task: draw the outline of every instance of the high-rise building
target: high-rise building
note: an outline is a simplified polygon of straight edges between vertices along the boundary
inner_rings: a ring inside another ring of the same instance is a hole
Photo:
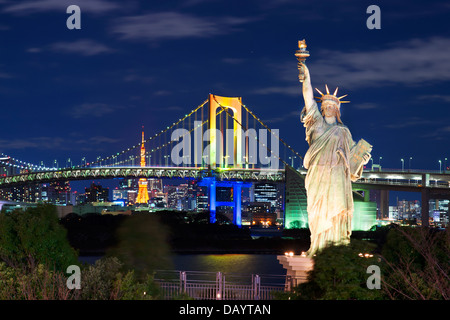
[[[150,178],[152,179],[148,179],[148,190],[151,192],[162,192],[163,190],[162,179],[158,179]]]
[[[165,185],[164,187],[165,191],[167,194],[167,206],[170,208],[180,210],[188,210],[189,201],[188,194],[188,184],[182,184],[178,185]]]
[[[254,188],[254,198],[255,202],[269,202],[271,205],[270,211],[274,213],[277,207],[278,198],[277,196],[278,194],[277,185],[273,183],[269,183],[265,182],[267,183],[257,183]]]
[[[196,186],[196,191],[195,195],[196,203],[196,209],[200,211],[204,211],[208,210],[209,206],[209,200],[207,192],[207,187],[200,186]]]
[[[430,223],[437,227],[447,227],[449,224],[449,203],[450,201],[446,199],[432,199],[434,200],[429,200],[429,216],[431,219]]]
[[[85,188],[85,192],[86,202],[108,202],[109,200],[109,188],[103,188],[99,183],[98,185],[93,182],[89,188]]]
[[[365,192],[369,192],[369,200],[376,203],[377,205],[377,219],[381,219],[380,220],[389,218],[389,190],[371,190]]]
[[[399,200],[397,204],[398,220],[409,220],[416,219],[420,213],[420,204],[418,200],[408,201],[410,200]]]

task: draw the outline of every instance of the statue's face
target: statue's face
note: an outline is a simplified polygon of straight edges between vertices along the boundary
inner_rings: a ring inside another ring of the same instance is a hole
[[[337,115],[338,109],[338,105],[334,102],[329,100],[325,100],[327,101],[322,102],[322,106],[321,106],[324,116],[328,117],[332,117]]]

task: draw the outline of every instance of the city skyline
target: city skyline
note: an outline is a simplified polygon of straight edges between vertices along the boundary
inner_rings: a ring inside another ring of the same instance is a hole
[[[445,146],[449,144],[448,127],[450,99],[448,88],[450,80],[450,39],[447,34],[450,6],[442,1],[419,2],[413,0],[406,7],[400,1],[375,3],[381,9],[381,29],[367,29],[369,2],[344,1],[338,3],[327,1],[311,4],[305,1],[228,2],[222,1],[178,1],[167,3],[136,1],[126,2],[97,0],[61,1],[42,0],[17,2],[0,0],[0,38],[2,42],[0,53],[0,93],[2,97],[3,122],[0,128],[0,151],[19,159],[38,164],[42,161],[50,167],[56,159],[61,165],[71,158],[75,164],[84,157],[92,162],[99,156],[108,156],[139,143],[142,125],[148,137],[169,125],[203,102],[210,93],[226,96],[241,96],[245,104],[270,127],[280,129],[280,136],[302,156],[307,150],[304,129],[299,120],[303,102],[294,55],[298,41],[305,38],[311,55],[306,62],[311,72],[313,86],[322,90],[326,84],[333,89],[337,87],[351,102],[342,106],[342,121],[351,129],[354,139],[364,138],[373,145],[372,162],[388,168],[422,169],[437,170],[450,164]],[[81,8],[81,30],[68,30],[66,8],[73,3]]]

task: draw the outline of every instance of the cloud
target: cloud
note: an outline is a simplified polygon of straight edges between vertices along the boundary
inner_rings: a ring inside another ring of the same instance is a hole
[[[0,145],[2,145],[2,148],[6,150],[36,149],[43,150],[73,150],[74,145],[82,145],[85,150],[90,150],[94,149],[90,146],[96,146],[96,149],[99,145],[110,144],[116,144],[122,140],[108,137],[100,136],[96,136],[85,139],[77,139],[57,137],[34,137],[23,139],[18,139],[0,140]]]
[[[126,40],[143,40],[150,41],[185,38],[199,38],[210,37],[221,34],[226,34],[235,30],[235,27],[255,19],[253,18],[219,17],[197,17],[192,15],[175,12],[163,12],[159,13],[153,13],[121,18],[116,21],[112,27],[112,33],[119,35],[120,38]]]
[[[270,123],[274,123],[285,122],[286,120],[294,118],[294,119],[299,120],[300,118],[300,111],[302,110],[298,110],[287,113],[286,113],[279,117],[274,117],[262,121],[266,124]]]
[[[75,106],[69,113],[71,117],[77,119],[88,116],[93,117],[100,117],[114,112],[120,109],[124,108],[120,106],[114,106],[103,103],[85,103],[78,106]]]
[[[8,13],[25,15],[29,14],[38,13],[49,11],[57,11],[65,13],[68,6],[75,4],[79,6],[82,12],[88,12],[98,14],[106,13],[112,10],[120,9],[119,5],[110,1],[100,0],[78,0],[74,2],[73,0],[31,0],[29,1],[23,1],[7,4],[3,10],[3,12]]]
[[[172,106],[168,107],[165,107],[164,110],[167,111],[180,111],[185,110],[182,107],[178,106]]]
[[[18,139],[0,140],[0,144],[5,150],[10,149],[15,149],[36,148],[43,149],[47,150],[47,149],[51,150],[58,149],[64,146],[64,139],[56,137],[33,137],[25,139]]]
[[[450,38],[438,37],[434,37],[427,39],[414,39],[387,45],[383,49],[363,51],[355,51],[321,50],[306,62],[310,71],[313,86],[328,84],[330,87],[336,86],[354,89],[400,85],[408,86],[429,85],[444,81],[450,81],[450,60],[447,55],[450,50]],[[298,73],[295,60],[283,63],[268,65],[277,76],[281,82],[298,84]],[[297,87],[297,92],[292,84],[287,86],[274,86],[258,89],[261,94],[278,93],[289,95],[296,95],[301,92],[301,87]]]
[[[166,90],[157,90],[159,91],[155,91],[153,94],[153,95],[158,96],[164,96],[171,95],[172,93],[172,91]]]
[[[389,46],[383,49],[363,52],[322,51],[318,60],[310,64],[310,70],[313,77],[322,82],[335,83],[349,88],[362,87],[378,87],[388,85],[400,84],[409,86],[416,85],[428,84],[440,81],[450,81],[450,59],[448,59],[448,53],[450,49],[450,38],[434,37],[429,39],[414,39]]]
[[[301,85],[297,84],[296,85],[276,86],[262,88],[253,90],[252,93],[255,94],[261,95],[268,94],[283,94],[291,96],[299,96],[302,94],[302,90]]]
[[[423,100],[439,101],[448,103],[449,101],[450,103],[450,95],[433,94],[431,95],[423,95],[418,97],[418,99]]]
[[[438,127],[433,129],[433,130],[428,131],[420,137],[423,138],[437,140],[447,140],[449,136],[450,130],[450,126],[446,125],[445,125]]]
[[[3,72],[0,72],[0,79],[9,79],[14,77],[11,75],[11,74]]]
[[[379,108],[379,106],[377,104],[373,103],[357,103],[355,104],[351,104],[353,108],[362,110],[366,110]]]
[[[240,58],[223,58],[222,61],[223,62],[227,64],[235,65],[237,64],[241,64],[245,62],[247,60]]]
[[[424,125],[435,124],[435,122],[431,120],[424,119],[423,117],[411,117],[407,118],[404,118],[394,123],[387,124],[383,125],[388,128],[395,129],[401,129],[411,127],[423,127]]]
[[[150,83],[154,81],[154,78],[150,76],[142,76],[135,73],[125,75],[123,80],[126,82],[135,82]]]
[[[89,145],[99,145],[107,143],[111,144],[115,144],[121,141],[121,139],[116,139],[108,137],[100,136],[95,136],[87,139],[82,139],[74,141],[74,142],[78,144]]]
[[[102,44],[92,40],[88,39],[82,39],[72,42],[59,42],[49,45],[49,50],[56,52],[64,53],[79,54],[86,56],[91,56],[101,54],[114,52],[114,50]],[[27,50],[30,52],[39,52],[39,48],[31,48]]]

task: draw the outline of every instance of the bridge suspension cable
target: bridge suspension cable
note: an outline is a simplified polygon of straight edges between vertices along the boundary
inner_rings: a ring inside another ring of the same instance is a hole
[[[262,125],[272,134],[276,137],[289,149],[296,154],[299,158],[303,160],[303,157],[300,155],[289,145],[280,137],[273,133],[271,129],[265,124],[255,115],[248,109],[246,105],[242,104],[242,105],[249,114],[250,114]]]
[[[100,163],[105,162],[109,160],[114,159],[126,153],[141,147],[142,143],[147,143],[159,137],[170,130],[190,116],[195,112],[204,106],[208,101],[209,100],[205,100],[205,101],[194,109],[188,114],[185,115],[185,117],[181,118],[176,122],[174,122],[170,127],[169,125],[166,129],[162,130],[153,136],[146,139],[142,142],[139,142],[138,144],[124,150],[116,154],[114,154],[92,162],[87,162],[90,164],[85,163],[75,167],[80,168],[88,166],[91,166]],[[134,159],[138,157],[136,156]]]
[[[218,101],[217,100],[215,96],[213,96],[216,103],[220,106],[221,110],[221,112],[224,111],[237,123],[246,131],[248,130],[248,128],[242,125],[242,123],[235,118],[229,111],[226,106],[224,106]],[[269,147],[264,144],[257,138],[258,143],[266,148],[271,154],[273,153]],[[276,155],[278,159],[284,163],[285,165],[289,165],[278,155]],[[257,118],[255,117],[254,117],[255,119]]]
[[[36,165],[28,162],[23,161],[7,155],[3,153],[1,153],[2,157],[8,158],[7,162],[4,160],[0,159],[0,163],[5,166],[16,167],[14,168],[25,169],[31,169],[29,168],[36,170],[56,170],[56,168],[54,167],[48,167],[40,165]],[[13,163],[10,162],[12,161]]]

